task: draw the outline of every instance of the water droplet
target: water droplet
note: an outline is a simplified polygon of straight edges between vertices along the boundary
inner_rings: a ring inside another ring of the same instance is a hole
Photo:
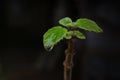
[[[44,48],[48,51],[51,51],[52,50],[54,46],[48,48]]]

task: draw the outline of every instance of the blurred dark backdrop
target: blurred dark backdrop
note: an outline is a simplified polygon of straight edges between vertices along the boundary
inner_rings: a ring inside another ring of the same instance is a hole
[[[119,52],[120,46],[120,36],[119,38],[120,33],[119,29],[120,25],[120,6],[118,0],[62,0],[0,0],[0,27],[1,41],[0,46],[1,44],[0,57],[0,76],[1,80],[63,80],[63,66],[62,64],[64,60],[64,51],[67,46],[65,41],[64,40],[62,41],[57,45],[55,47],[51,52],[46,52],[44,48],[43,49],[42,37],[44,33],[47,30],[55,25],[58,25],[58,20],[66,16],[70,17],[74,20],[85,17],[94,20],[104,31],[104,33],[100,34],[98,34],[90,32],[83,31],[83,33],[87,36],[87,40],[78,40],[75,42],[76,48],[76,54],[74,59],[75,65],[74,63],[73,74],[73,80],[120,80],[120,59],[119,55],[120,51]]]

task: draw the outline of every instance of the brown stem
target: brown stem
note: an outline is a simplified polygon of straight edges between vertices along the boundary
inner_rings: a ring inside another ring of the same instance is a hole
[[[74,39],[72,39],[68,41],[68,47],[65,52],[66,56],[65,54],[65,60],[63,64],[64,64],[64,80],[71,80],[72,76],[72,72],[73,62],[73,58],[75,53],[74,52],[74,44],[73,46],[74,42]]]

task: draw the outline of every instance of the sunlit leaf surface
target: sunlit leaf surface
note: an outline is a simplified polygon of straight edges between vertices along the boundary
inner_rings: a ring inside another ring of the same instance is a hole
[[[103,30],[93,21],[89,19],[84,18],[80,18],[82,19],[78,19],[76,22],[76,25],[81,29],[82,29],[95,32],[100,33],[98,32],[103,32]]]
[[[80,39],[84,39],[87,38],[83,35],[84,34],[78,31],[74,31],[73,34],[75,36]]]
[[[68,17],[64,17],[66,18],[63,18],[59,20],[59,24],[60,24],[66,27],[74,27],[75,26],[75,22],[71,22],[73,21]]]
[[[67,39],[71,39],[73,35],[73,31],[68,31],[66,34],[65,38]]]
[[[54,27],[50,29],[45,33],[43,37],[43,41],[45,49],[50,50],[54,47],[55,43],[56,44],[66,36],[67,30],[67,29],[60,26],[55,26],[57,27]]]

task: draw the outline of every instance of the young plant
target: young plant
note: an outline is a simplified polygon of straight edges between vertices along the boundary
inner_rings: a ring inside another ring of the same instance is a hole
[[[63,64],[64,64],[64,80],[71,80],[72,72],[73,62],[73,58],[75,54],[74,46],[74,42],[76,39],[76,38],[80,39],[84,39],[86,38],[84,34],[79,31],[79,29],[83,29],[88,31],[92,31],[98,33],[103,32],[103,30],[93,21],[89,19],[83,18],[79,19],[74,22],[68,17],[66,17],[64,18],[60,20],[59,19],[59,24],[63,26],[57,26],[53,27],[46,32],[43,36],[43,40],[44,48],[49,51],[51,51],[55,45],[63,39],[64,39],[64,38],[68,40],[68,47],[65,51],[66,57],[65,55],[65,60]]]

